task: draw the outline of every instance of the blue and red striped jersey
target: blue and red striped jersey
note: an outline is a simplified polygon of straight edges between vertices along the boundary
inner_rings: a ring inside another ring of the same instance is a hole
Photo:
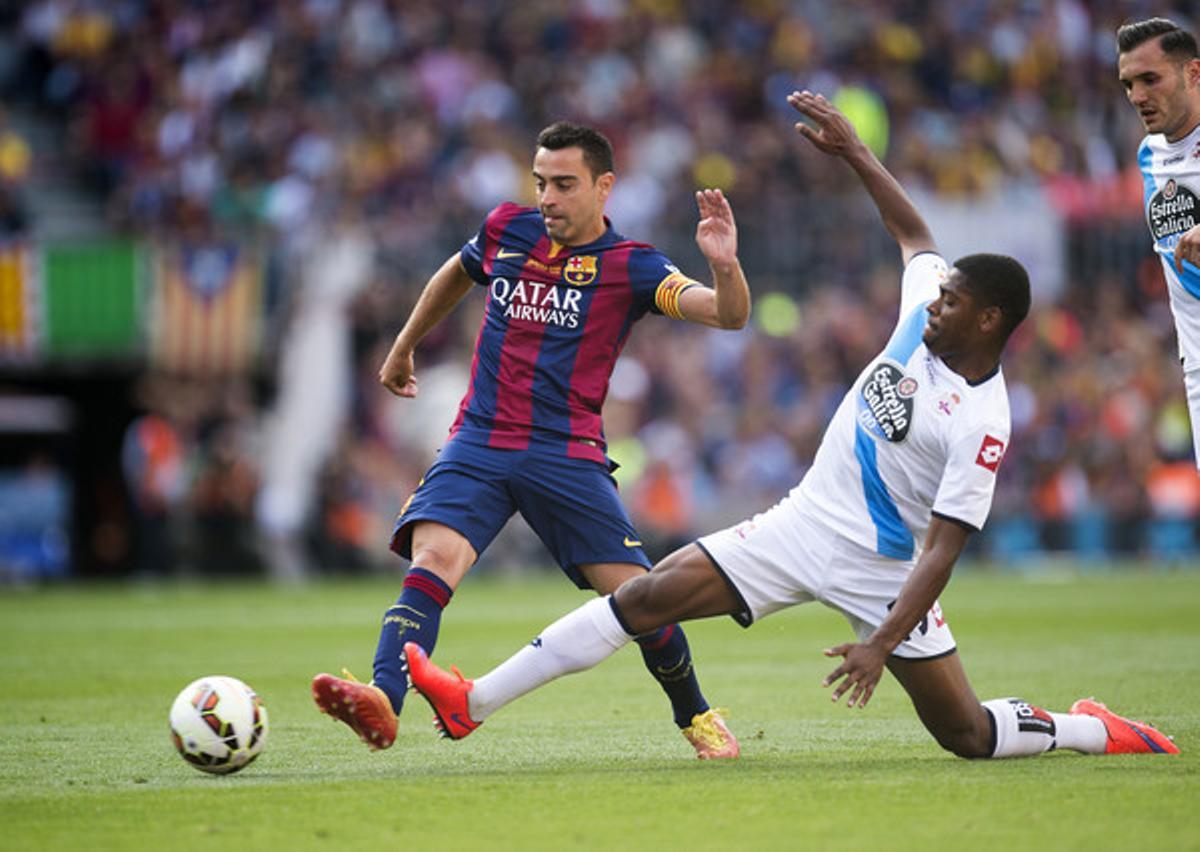
[[[587,245],[566,247],[556,244],[548,236],[539,210],[506,202],[489,213],[477,234],[462,248],[460,258],[468,274],[489,292],[475,348],[470,384],[450,433],[458,439],[495,448],[543,450],[552,454],[607,462],[601,412],[614,366],[633,324],[649,311],[679,318],[679,294],[694,284],[652,246],[628,240],[609,225],[601,238]]]

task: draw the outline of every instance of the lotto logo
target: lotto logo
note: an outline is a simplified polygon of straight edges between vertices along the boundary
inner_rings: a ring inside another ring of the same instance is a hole
[[[1041,733],[1054,737],[1056,733],[1056,725],[1052,716],[1045,710],[1018,699],[1009,699],[1009,703],[1013,705],[1017,718],[1019,731]]]
[[[1005,452],[1005,446],[1004,442],[989,435],[985,435],[976,459],[977,464],[994,473],[996,472]]]

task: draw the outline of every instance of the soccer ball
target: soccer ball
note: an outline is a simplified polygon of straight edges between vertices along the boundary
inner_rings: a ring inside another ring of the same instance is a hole
[[[244,768],[257,758],[264,746],[268,730],[267,710],[253,690],[239,679],[226,676],[207,676],[194,681],[184,688],[175,699],[169,716],[172,739],[181,756],[199,770],[217,774],[229,774]]]

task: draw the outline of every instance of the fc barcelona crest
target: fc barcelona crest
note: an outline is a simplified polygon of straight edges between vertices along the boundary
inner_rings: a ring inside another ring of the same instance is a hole
[[[568,283],[578,286],[583,286],[592,283],[598,273],[597,257],[589,255],[576,255],[566,262],[564,268],[564,278]]]

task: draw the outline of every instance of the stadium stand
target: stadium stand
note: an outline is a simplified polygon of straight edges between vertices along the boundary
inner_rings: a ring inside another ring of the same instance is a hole
[[[401,0],[36,1],[0,12],[0,278],[0,428],[22,438],[0,454],[0,494],[44,493],[42,515],[0,514],[0,577],[48,576],[66,571],[62,547],[33,559],[22,548],[39,529],[67,538],[77,574],[267,572],[285,580],[324,570],[374,570],[385,564],[392,516],[433,456],[460,394],[481,302],[465,304],[419,351],[422,398],[400,403],[375,384],[375,370],[425,279],[501,199],[531,200],[530,147],[537,129],[562,116],[595,124],[614,139],[620,176],[609,213],[622,231],[655,242],[686,268],[704,269],[692,242],[694,186],[723,186],[737,211],[747,272],[758,303],[753,330],[722,336],[657,319],[659,333],[635,335],[614,378],[606,420],[624,491],[653,554],[775,499],[803,474],[830,409],[894,320],[896,257],[853,183],[793,142],[783,93],[804,86],[833,96],[928,211],[948,255],[979,248],[954,226],[964,208],[995,211],[993,238],[1032,268],[1037,305],[1006,359],[1015,428],[989,527],[975,552],[1011,562],[1051,549],[1095,560],[1144,552],[1175,561],[1194,557],[1200,497],[1164,285],[1144,234],[1134,153],[1141,133],[1115,78],[1113,32],[1130,15],[1184,13],[1186,5],[1073,0],[999,4],[956,0],[824,3],[598,0],[575,3]],[[541,560],[529,538],[512,529],[489,559],[500,566]],[[46,417],[23,422],[29,404],[42,404]]]

